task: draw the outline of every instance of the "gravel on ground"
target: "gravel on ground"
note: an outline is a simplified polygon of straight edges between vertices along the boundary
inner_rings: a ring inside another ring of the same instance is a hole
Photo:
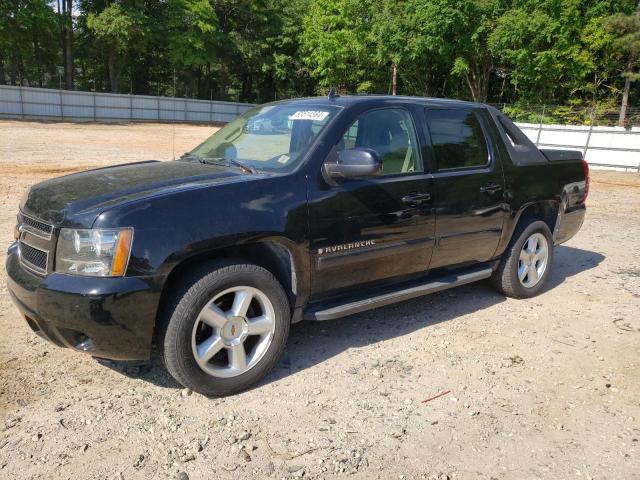
[[[0,274],[0,477],[10,479],[290,478],[433,479],[640,479],[640,174],[593,171],[587,219],[579,235],[558,248],[548,286],[540,296],[527,300],[506,299],[482,282],[334,321],[294,324],[285,356],[277,367],[256,389],[225,399],[209,399],[179,387],[160,367],[99,360],[51,345],[34,335],[12,304],[6,289],[4,269]],[[19,200],[28,186],[40,180],[93,167],[146,159],[168,160],[203,141],[216,127],[154,124],[130,125],[47,123],[0,121],[0,244],[10,244]],[[421,401],[449,391],[425,403]]]

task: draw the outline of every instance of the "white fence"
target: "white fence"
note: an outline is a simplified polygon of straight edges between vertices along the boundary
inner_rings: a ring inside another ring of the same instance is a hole
[[[243,103],[186,99],[165,97],[58,90],[26,87],[0,86],[0,118],[45,120],[118,122],[127,121],[143,122],[147,121],[209,123],[225,123],[230,121],[253,106]]]
[[[629,131],[621,127],[546,125],[539,124],[517,123],[526,135],[540,148],[559,149],[572,149],[582,151],[584,157],[590,165],[613,167],[628,169],[637,169],[640,173],[640,127],[634,127]]]
[[[125,121],[142,122],[147,121],[205,123],[227,123],[254,105],[234,102],[211,101],[165,97],[69,91],[26,87],[0,86],[0,118],[47,120],[119,122]],[[634,127],[630,130],[618,127],[576,126],[518,123],[520,127],[535,144],[542,148],[579,149],[591,165],[637,169],[640,173],[640,127]]]

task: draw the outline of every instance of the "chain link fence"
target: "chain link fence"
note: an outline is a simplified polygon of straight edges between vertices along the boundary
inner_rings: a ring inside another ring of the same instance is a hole
[[[625,118],[621,126],[619,120],[619,106],[615,107],[602,105],[586,107],[582,106],[541,105],[490,104],[501,110],[516,122],[541,124],[570,125],[596,126],[619,127],[629,130],[640,127],[640,107],[630,106],[626,109]]]

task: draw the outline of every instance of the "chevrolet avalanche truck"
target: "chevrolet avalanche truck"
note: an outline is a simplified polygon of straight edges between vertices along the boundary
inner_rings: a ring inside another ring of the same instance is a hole
[[[291,324],[301,320],[329,320],[487,278],[505,295],[523,299],[540,293],[549,275],[555,246],[571,238],[582,226],[589,187],[589,170],[579,151],[539,151],[505,115],[488,105],[451,100],[384,96],[330,96],[286,101],[257,106],[225,126],[192,151],[175,161],[147,161],[96,169],[45,181],[31,187],[20,201],[14,243],[9,247],[6,262],[9,293],[31,329],[50,342],[101,358],[125,360],[160,358],[172,376],[181,384],[211,397],[233,394],[255,385],[278,361],[285,347]]]

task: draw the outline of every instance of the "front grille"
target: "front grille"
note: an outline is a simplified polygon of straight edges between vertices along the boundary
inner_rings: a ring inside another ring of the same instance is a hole
[[[20,213],[18,216],[18,222],[21,228],[43,238],[50,239],[53,230],[53,226],[33,218]]]
[[[22,242],[20,242],[20,258],[24,266],[40,274],[45,274],[47,270],[48,256],[48,252],[36,248]]]
[[[19,239],[19,249],[20,261],[23,267],[39,275],[46,275],[51,267],[49,260],[49,253],[55,250],[54,226],[20,212],[17,217],[18,223]]]

